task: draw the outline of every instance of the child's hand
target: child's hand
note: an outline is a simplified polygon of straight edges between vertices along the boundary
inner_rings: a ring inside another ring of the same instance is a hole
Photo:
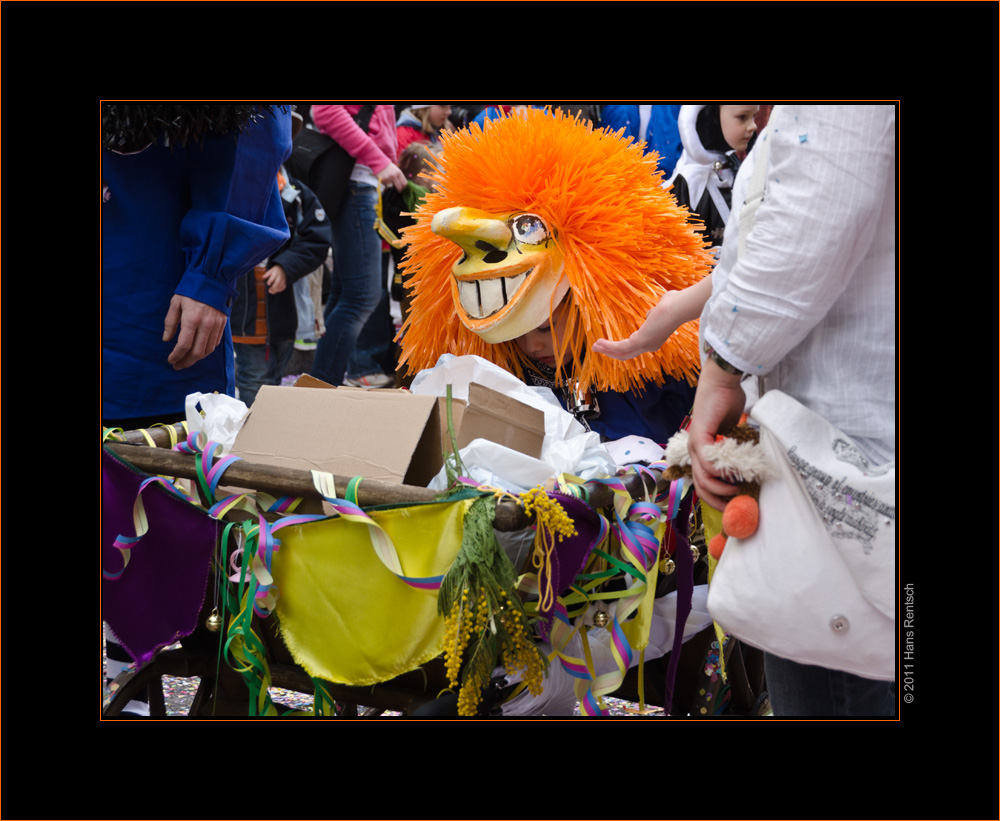
[[[659,350],[671,335],[685,320],[679,317],[674,308],[679,292],[673,291],[665,293],[656,306],[648,311],[642,326],[624,341],[613,341],[602,339],[597,340],[592,347],[594,351],[619,360],[628,360],[645,353]]]
[[[264,281],[267,285],[269,294],[276,294],[285,290],[287,286],[287,278],[286,273],[281,265],[275,265],[267,270],[264,275]]]
[[[682,290],[666,292],[655,306],[647,312],[646,318],[641,327],[626,340],[620,341],[598,340],[593,346],[594,351],[619,360],[631,359],[641,354],[659,350],[675,330],[687,322],[699,318],[712,290],[712,278],[709,274],[698,282]]]

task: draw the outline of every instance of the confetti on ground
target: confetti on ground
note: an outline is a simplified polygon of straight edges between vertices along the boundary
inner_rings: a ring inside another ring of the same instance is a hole
[[[199,677],[185,678],[163,676],[162,683],[167,716],[187,716],[200,682]],[[279,711],[290,709],[303,710],[311,710],[313,702],[312,695],[271,687],[270,691],[272,699],[278,706]],[[606,698],[611,716],[626,717],[652,717],[664,715],[662,708],[647,705],[646,712],[639,712],[637,704],[615,698]],[[111,692],[108,687],[103,686],[104,703],[110,700]],[[384,712],[381,717],[399,717],[401,713],[391,712]],[[579,706],[573,715],[580,716]],[[359,713],[366,707],[359,706]]]

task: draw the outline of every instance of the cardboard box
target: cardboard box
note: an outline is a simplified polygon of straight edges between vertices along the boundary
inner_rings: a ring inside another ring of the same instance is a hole
[[[262,386],[231,451],[247,461],[282,467],[323,470],[340,476],[357,476],[425,487],[442,468],[444,451],[448,447],[446,399],[413,394],[402,390],[370,390],[330,386],[311,377],[302,377],[294,388]],[[468,402],[452,400],[453,423],[460,449],[476,438],[485,438],[536,458],[540,457],[544,436],[544,412],[483,386],[471,384]]]

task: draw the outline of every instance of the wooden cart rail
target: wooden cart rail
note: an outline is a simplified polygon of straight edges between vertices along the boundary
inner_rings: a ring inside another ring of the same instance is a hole
[[[233,463],[226,471],[225,482],[228,486],[244,487],[277,495],[319,499],[321,495],[314,486],[311,471],[251,463],[241,460]],[[105,444],[111,451],[137,468],[151,474],[190,479],[197,479],[195,455],[142,444],[109,441]],[[433,501],[439,497],[440,491],[367,478],[358,485],[358,504],[362,507],[390,504],[404,504]],[[498,502],[494,525],[498,530],[508,532],[522,529],[531,523],[519,504],[508,498]],[[646,489],[651,495],[663,488],[653,486],[660,481],[659,470],[641,474],[633,472],[619,477],[632,498],[642,498]],[[587,502],[596,509],[613,505],[613,491],[603,483],[590,481],[584,484]],[[337,487],[346,487],[352,477],[334,476]]]
[[[198,676],[203,679],[190,714],[194,716],[246,714],[242,679],[224,665],[216,678],[217,654],[214,636],[200,630],[184,641],[184,648],[162,651],[151,663],[123,675],[117,683],[121,690],[104,715],[115,715],[135,692],[148,687],[157,693],[162,675]],[[374,714],[388,709],[408,713],[416,706],[433,698],[445,684],[444,674],[431,665],[368,689],[330,684],[334,697],[350,704],[369,704]],[[170,449],[172,437],[165,428],[147,430],[157,447],[150,447],[147,438],[138,430],[117,435],[122,441],[105,441],[106,448],[138,469],[150,474],[197,480],[196,455]],[[310,471],[256,464],[241,460],[232,463],[226,470],[224,484],[284,496],[320,499]],[[267,646],[273,686],[309,693],[313,683],[291,657],[277,633],[276,624],[270,623],[260,633]],[[358,504],[362,507],[435,501],[439,496],[439,491],[368,478],[358,485]],[[618,478],[635,499],[660,491],[667,482],[654,470],[639,473],[632,471]],[[518,502],[509,498],[498,502],[494,526],[501,531],[517,531],[532,523]],[[585,482],[587,503],[596,508],[612,506],[615,494],[605,483]],[[345,487],[352,477],[334,476],[337,487]],[[162,694],[156,702],[157,712],[163,715]],[[208,599],[199,622],[203,623],[210,604]],[[177,425],[175,440],[184,438],[182,429]]]

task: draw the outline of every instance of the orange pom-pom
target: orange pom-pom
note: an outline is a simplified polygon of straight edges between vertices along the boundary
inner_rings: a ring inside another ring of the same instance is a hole
[[[722,533],[718,533],[709,541],[708,548],[708,552],[714,559],[718,560],[721,556],[726,543],[726,536]]]
[[[722,516],[722,523],[724,531],[730,536],[744,540],[756,532],[759,522],[759,507],[757,501],[748,495],[735,496],[728,502]]]

